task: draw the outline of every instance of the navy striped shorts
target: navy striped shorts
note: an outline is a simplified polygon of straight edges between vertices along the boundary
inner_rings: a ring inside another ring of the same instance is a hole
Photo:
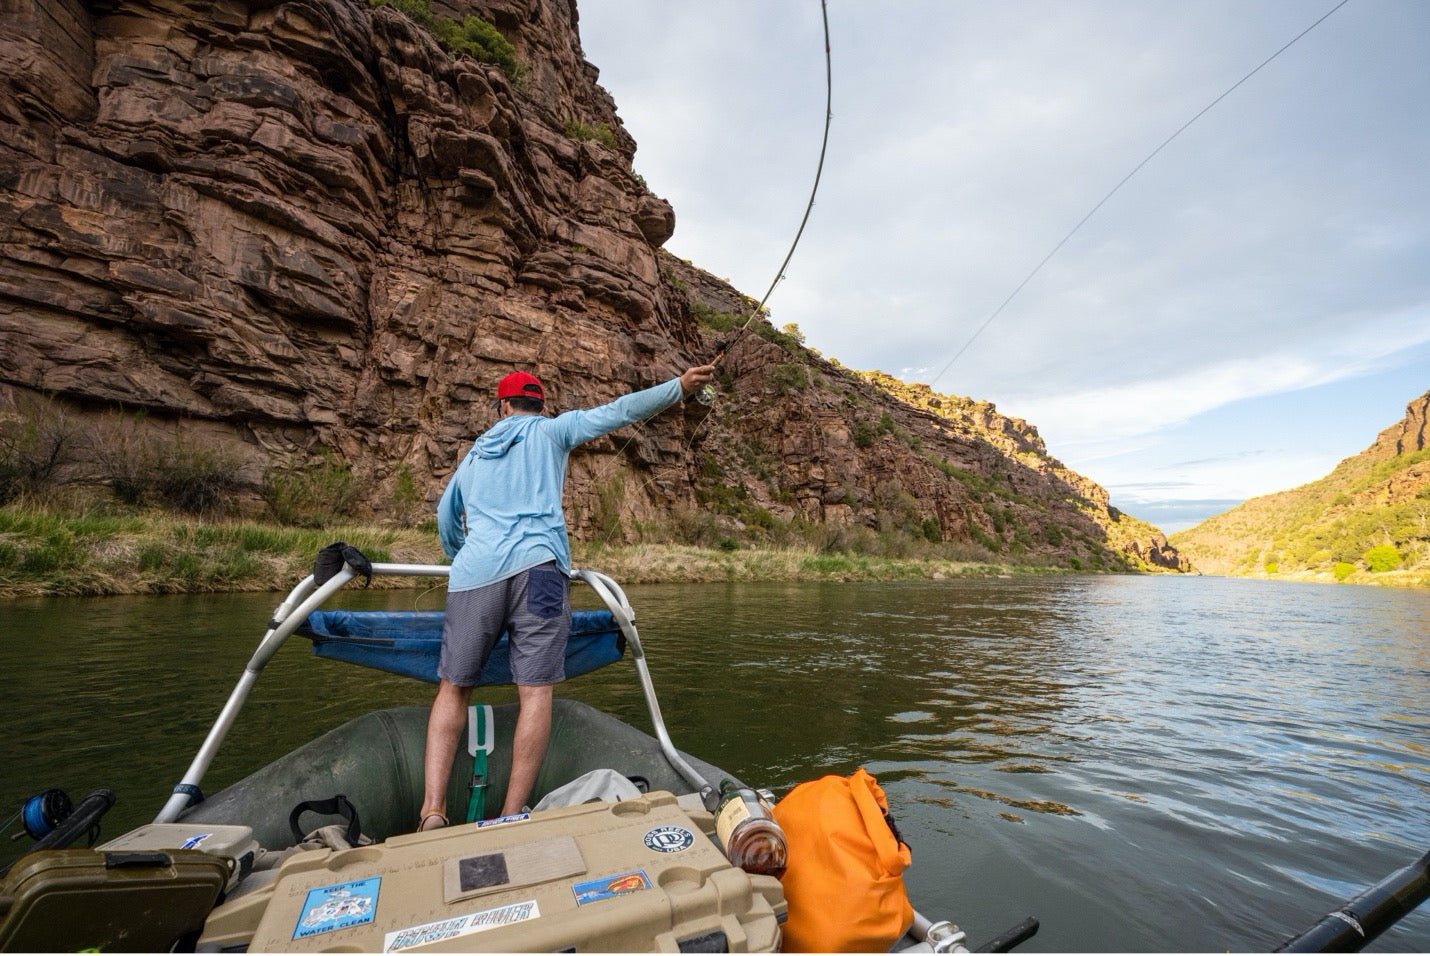
[[[570,629],[569,578],[551,561],[482,587],[447,594],[438,675],[457,686],[473,686],[503,630],[509,633],[512,671],[516,684],[545,685],[565,680],[564,660]]]

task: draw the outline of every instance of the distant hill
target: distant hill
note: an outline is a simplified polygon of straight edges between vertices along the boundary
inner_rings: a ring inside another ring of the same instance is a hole
[[[1430,586],[1430,449],[1426,448],[1429,392],[1408,403],[1405,418],[1381,432],[1370,448],[1344,460],[1324,478],[1297,488],[1251,500],[1170,537],[1173,545],[1201,572],[1419,586]]]

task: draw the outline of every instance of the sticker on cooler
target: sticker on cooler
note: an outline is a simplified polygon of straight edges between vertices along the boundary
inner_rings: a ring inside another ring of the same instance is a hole
[[[375,876],[368,878],[309,890],[293,933],[293,940],[371,922],[374,918],[382,877]]]
[[[636,870],[573,884],[573,888],[578,906],[651,888],[651,883],[644,871]]]
[[[532,899],[459,916],[418,925],[387,933],[384,939],[383,952],[394,952],[454,939],[497,928],[539,918],[541,914],[536,900]]]
[[[651,829],[644,834],[644,842],[647,847],[658,852],[667,853],[679,852],[687,849],[694,844],[694,835],[692,831],[683,827],[675,825],[666,825]]]

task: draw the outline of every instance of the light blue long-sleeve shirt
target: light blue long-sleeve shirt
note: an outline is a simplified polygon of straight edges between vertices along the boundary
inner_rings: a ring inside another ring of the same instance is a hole
[[[570,547],[561,504],[569,453],[577,446],[626,425],[652,416],[679,402],[684,395],[678,378],[591,409],[569,411],[551,418],[536,414],[514,414],[504,417],[478,438],[449,481],[436,510],[441,544],[451,563],[449,591],[467,590],[501,580],[553,559],[562,570],[570,572]]]

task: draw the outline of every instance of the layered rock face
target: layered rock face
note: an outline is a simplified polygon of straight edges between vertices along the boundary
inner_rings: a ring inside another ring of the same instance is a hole
[[[1362,454],[1368,458],[1380,460],[1413,454],[1424,450],[1430,437],[1430,391],[1407,403],[1405,415],[1399,422],[1380,432],[1375,443]],[[1430,486],[1430,461],[1422,461],[1389,475],[1382,487],[1372,489],[1365,497],[1370,504],[1385,505],[1422,499]]]
[[[1423,450],[1430,435],[1430,392],[1407,403],[1405,415],[1402,420],[1382,431],[1375,442],[1366,452],[1369,456],[1380,458],[1390,458]]]
[[[368,480],[367,505],[380,515],[403,480],[430,504],[473,436],[494,421],[493,384],[509,368],[527,368],[545,380],[554,410],[594,404],[663,380],[713,355],[722,343],[695,320],[692,305],[744,308],[737,292],[660,251],[675,228],[675,212],[632,172],[635,147],[580,48],[575,0],[451,0],[432,9],[458,18],[473,12],[499,27],[526,68],[518,81],[466,55],[454,56],[400,12],[360,0],[272,2],[7,0],[0,51],[0,399],[43,392],[80,414],[141,409],[155,429],[181,423],[243,455],[248,483],[329,450]],[[642,521],[710,507],[720,488],[739,488],[756,509],[815,522],[874,524],[897,512],[944,540],[1019,540],[1022,553],[1105,559],[1119,519],[1100,488],[1048,459],[1035,430],[971,401],[954,408],[901,401],[873,382],[752,333],[727,341],[725,395],[712,412],[693,402],[574,455],[567,502],[575,533],[592,533],[611,510]],[[744,506],[719,513],[737,524],[752,513]]]
[[[532,69],[522,96],[498,69],[445,53],[427,33],[393,10],[354,2],[112,4],[33,0],[6,24],[3,148],[0,369],[6,382],[92,403],[119,403],[154,416],[230,422],[266,458],[303,454],[319,441],[377,477],[403,461],[418,475],[442,475],[473,433],[491,421],[491,385],[510,366],[531,368],[565,407],[607,399],[675,372],[698,345],[687,324],[673,321],[656,265],[656,251],[673,229],[674,213],[631,175],[629,141],[624,152],[573,140],[561,131],[564,118],[620,129],[576,43],[574,6],[562,2],[482,11],[511,29]],[[678,416],[653,427],[667,439],[681,428]]]

